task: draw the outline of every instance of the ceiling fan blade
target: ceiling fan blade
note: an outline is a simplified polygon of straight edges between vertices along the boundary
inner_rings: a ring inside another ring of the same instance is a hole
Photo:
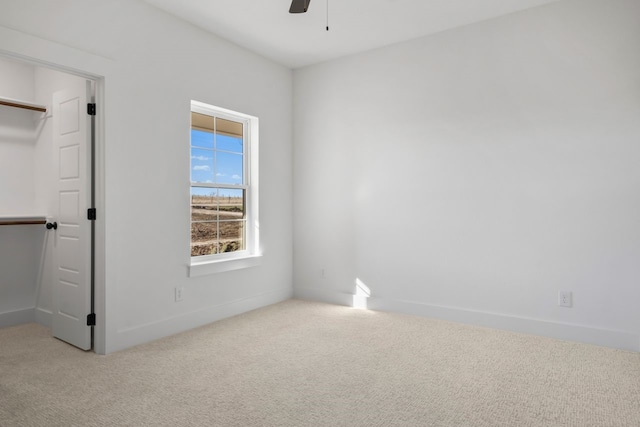
[[[292,0],[291,7],[290,5],[289,13],[303,13],[307,12],[309,6],[310,0]]]

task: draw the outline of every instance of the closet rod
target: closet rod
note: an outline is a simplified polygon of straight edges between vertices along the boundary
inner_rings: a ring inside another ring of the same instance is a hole
[[[46,112],[47,110],[45,106],[40,105],[27,102],[4,97],[0,97],[0,105],[4,105],[6,106],[20,108],[35,111],[42,112]]]
[[[0,226],[5,225],[43,225],[47,223],[47,221],[45,220],[0,220]]]

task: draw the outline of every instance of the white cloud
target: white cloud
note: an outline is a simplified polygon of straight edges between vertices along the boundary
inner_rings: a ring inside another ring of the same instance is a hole
[[[231,177],[234,179],[241,179],[241,176],[240,176],[236,174],[235,174]]]
[[[210,170],[210,166],[206,165],[201,165],[197,166],[194,166],[193,169],[195,171],[208,171]]]
[[[206,161],[211,160],[211,158],[201,155],[199,156],[191,156],[191,159],[196,160],[202,161]]]
[[[216,176],[219,177],[226,176],[225,174],[221,173],[216,173]]]

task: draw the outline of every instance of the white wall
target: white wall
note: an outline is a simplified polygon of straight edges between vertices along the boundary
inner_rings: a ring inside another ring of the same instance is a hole
[[[33,157],[36,135],[38,113],[6,106],[0,106],[0,180],[3,184],[0,188],[0,215],[11,215],[19,213],[27,214],[34,213],[34,172]],[[14,61],[0,59],[0,96],[34,103],[34,67]]]
[[[292,293],[292,217],[291,124],[292,78],[290,70],[186,24],[140,1],[69,0],[64,2],[0,0],[0,30],[6,35],[0,42],[0,49],[105,77],[102,97],[104,187],[104,209],[98,212],[99,226],[105,229],[104,289],[98,290],[107,307],[97,317],[106,316],[106,334],[97,351],[110,352],[197,326],[224,317],[290,297]],[[189,260],[189,106],[192,99],[257,116],[260,120],[260,228],[264,256],[259,267],[196,278],[187,278],[187,264]],[[185,286],[184,302],[174,303],[175,286]]]
[[[34,198],[34,155],[39,113],[0,105],[0,216],[27,215],[36,213]],[[33,320],[33,310],[35,299],[41,243],[44,235],[44,228],[28,225],[12,226],[0,226],[0,326],[6,326]],[[34,102],[34,67],[12,61],[0,60],[0,96],[27,101]]]
[[[34,102],[34,76],[35,70],[33,66],[19,61],[4,58],[0,60],[0,76],[3,76],[0,80],[0,96],[10,98]],[[3,106],[3,115],[12,110],[5,110]]]
[[[348,304],[357,277],[371,289],[370,307],[426,315],[631,349],[640,350],[640,119],[640,24],[640,2],[631,0],[599,1],[568,0],[374,51],[294,71],[294,295]],[[573,291],[573,308],[557,307],[558,290]]]

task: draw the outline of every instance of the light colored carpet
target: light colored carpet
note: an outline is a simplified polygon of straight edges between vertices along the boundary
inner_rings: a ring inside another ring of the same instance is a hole
[[[50,337],[48,329],[32,324],[0,329],[0,426],[454,426],[640,426],[640,354],[422,318],[292,300],[104,357],[81,351]]]

